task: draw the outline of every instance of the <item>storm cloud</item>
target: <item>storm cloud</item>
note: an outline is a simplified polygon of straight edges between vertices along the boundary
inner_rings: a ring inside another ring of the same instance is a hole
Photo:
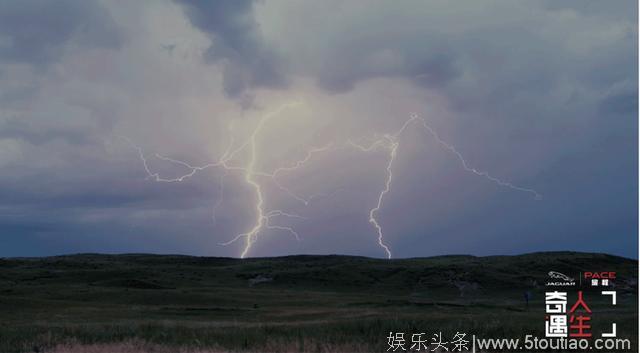
[[[58,60],[62,56],[67,45],[73,42],[80,46],[117,48],[121,45],[123,37],[110,15],[100,3],[68,0],[54,2],[35,0],[16,2],[3,2],[0,6],[0,62],[10,63],[29,64],[36,66],[46,66]]]
[[[204,32],[211,38],[212,44],[205,53],[206,60],[216,63],[222,62],[224,91],[231,97],[239,98],[250,88],[254,87],[283,88],[287,86],[287,79],[282,59],[263,38],[253,14],[253,0],[242,0],[238,1],[228,0],[208,2],[184,0],[179,1],[184,8],[186,14],[193,25]]]
[[[291,101],[302,103],[270,120],[257,140],[257,168],[267,173],[303,158],[308,148],[395,132],[413,111],[426,118],[442,139],[456,146],[472,167],[543,194],[543,201],[497,185],[464,170],[456,156],[416,126],[403,133],[394,167],[394,178],[379,215],[387,240],[399,258],[453,253],[508,254],[545,250],[597,251],[637,257],[638,34],[637,2],[561,1],[518,2],[376,1],[362,3],[333,0],[318,2],[268,1],[62,1],[54,2],[31,0],[0,3],[0,256],[43,255],[76,252],[151,252],[238,256],[240,245],[218,246],[253,225],[256,196],[242,174],[210,168],[179,183],[158,183],[149,178],[138,155],[138,147],[154,172],[170,178],[190,172],[187,167],[157,158],[156,153],[200,166],[220,158],[229,144],[243,141],[261,116]],[[302,253],[337,253],[383,256],[368,218],[385,180],[387,155],[382,152],[364,154],[344,149],[314,157],[304,169],[279,175],[279,182],[303,196],[320,195],[307,205],[292,199],[274,184],[264,181],[266,205],[304,216],[281,224],[295,227],[302,240],[272,230],[260,235],[251,256]]]

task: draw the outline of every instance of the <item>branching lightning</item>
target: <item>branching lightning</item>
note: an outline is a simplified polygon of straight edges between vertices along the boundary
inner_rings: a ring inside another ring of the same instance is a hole
[[[241,172],[245,183],[253,189],[256,198],[254,206],[255,218],[253,225],[248,231],[237,235],[221,245],[229,245],[244,238],[244,246],[240,255],[241,259],[246,257],[262,231],[273,230],[287,232],[299,241],[301,237],[293,227],[274,224],[274,220],[279,217],[291,219],[305,219],[305,217],[277,209],[266,210],[264,190],[259,178],[267,178],[279,189],[289,196],[307,206],[313,198],[325,195],[300,196],[281,184],[278,179],[279,175],[294,171],[303,167],[318,153],[349,147],[364,153],[385,150],[388,154],[385,171],[384,187],[378,194],[376,205],[368,211],[369,221],[376,230],[378,244],[389,259],[393,256],[390,247],[385,241],[383,229],[377,218],[382,209],[385,197],[390,193],[393,179],[393,166],[399,149],[401,136],[410,125],[417,124],[423,128],[425,134],[433,138],[437,143],[456,157],[465,171],[484,178],[496,184],[513,190],[532,194],[535,200],[541,200],[542,196],[535,190],[518,186],[492,176],[487,172],[471,167],[462,154],[452,145],[442,140],[435,130],[429,126],[426,120],[413,112],[399,130],[392,134],[375,134],[368,144],[359,143],[350,139],[338,146],[334,143],[329,143],[324,146],[309,149],[303,158],[286,166],[280,167],[270,172],[256,171],[257,157],[257,139],[267,123],[287,109],[300,105],[301,103],[294,102],[285,104],[260,118],[246,141],[234,148],[235,140],[232,133],[229,145],[217,161],[200,166],[195,166],[183,161],[156,154],[154,156],[158,159],[184,167],[189,171],[181,176],[170,178],[164,178],[157,172],[152,171],[143,150],[124,137],[137,151],[148,179],[158,182],[170,183],[181,182],[193,176],[200,171],[211,168],[221,168],[223,172],[219,178],[220,196],[213,208],[212,219],[216,221],[216,212],[224,200],[224,180],[228,172]],[[237,160],[237,155],[244,151],[248,151],[249,157],[245,165],[233,165]]]
[[[369,211],[369,221],[375,228],[377,232],[379,246],[385,251],[387,258],[391,258],[392,254],[388,246],[385,244],[383,234],[382,228],[375,216],[380,210],[383,204],[384,197],[390,190],[391,183],[393,176],[392,166],[396,156],[399,143],[394,140],[393,136],[389,135],[385,135],[382,139],[376,141],[368,146],[363,146],[352,141],[348,141],[349,144],[355,148],[363,152],[369,152],[379,147],[382,148],[388,149],[389,153],[389,156],[386,167],[386,176],[384,189],[380,193],[378,197],[376,206]]]
[[[508,182],[499,179],[492,176],[487,171],[480,171],[475,168],[469,167],[467,162],[461,153],[453,146],[443,141],[435,131],[427,123],[425,119],[420,117],[416,114],[411,114],[410,120],[415,121],[419,121],[427,133],[431,135],[436,141],[439,144],[454,154],[460,162],[464,170],[485,178],[501,186],[515,190],[532,194],[535,200],[542,200],[542,195],[532,189],[520,187]]]
[[[257,140],[265,125],[273,118],[277,116],[287,109],[298,106],[302,103],[295,102],[284,104],[278,109],[263,116],[259,121],[245,142],[234,148],[235,140],[231,134],[230,144],[222,155],[217,161],[200,166],[194,166],[186,162],[158,154],[153,155],[158,159],[185,167],[189,172],[177,177],[171,178],[162,177],[160,173],[152,171],[146,156],[141,148],[132,143],[130,139],[122,137],[138,151],[138,155],[147,174],[147,178],[159,182],[169,183],[182,182],[199,172],[211,168],[221,168],[223,172],[220,177],[220,196],[214,206],[212,214],[212,218],[216,221],[216,212],[224,200],[224,179],[229,171],[238,171],[242,173],[244,180],[254,191],[256,198],[254,207],[256,214],[254,224],[248,231],[237,235],[221,245],[229,245],[243,239],[245,243],[240,258],[246,257],[261,231],[265,229],[283,231],[292,235],[295,239],[300,240],[300,236],[292,227],[274,224],[275,219],[279,217],[304,219],[304,217],[277,209],[267,211],[265,208],[264,189],[258,178],[263,177],[268,178],[282,191],[306,205],[318,195],[313,195],[307,198],[298,195],[278,182],[278,175],[296,170],[306,164],[315,154],[329,150],[332,144],[317,148],[313,148],[308,151],[304,158],[287,166],[278,168],[270,173],[256,170],[256,165],[258,160],[257,151]],[[234,165],[238,154],[247,150],[249,154],[248,160],[244,166]]]
[[[494,177],[484,171],[480,171],[471,167],[461,153],[452,145],[442,140],[432,127],[429,126],[425,119],[413,112],[398,131],[393,134],[385,134],[377,138],[368,145],[359,144],[351,140],[347,141],[349,145],[363,152],[370,152],[381,148],[388,151],[388,158],[386,166],[386,176],[384,187],[379,193],[376,206],[369,210],[369,221],[375,228],[377,233],[378,245],[385,251],[387,258],[391,258],[392,254],[388,245],[386,245],[384,238],[383,230],[376,216],[380,211],[383,205],[384,197],[389,193],[393,177],[393,163],[395,160],[400,143],[399,139],[403,133],[411,124],[418,123],[424,128],[425,132],[435,139],[435,141],[456,156],[464,170],[484,178],[498,185],[518,191],[530,193],[533,195],[535,200],[541,200],[542,196],[539,193],[532,189],[520,187],[513,184]]]

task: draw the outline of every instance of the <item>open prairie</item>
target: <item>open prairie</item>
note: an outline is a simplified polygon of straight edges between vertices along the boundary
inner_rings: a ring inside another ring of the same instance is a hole
[[[41,258],[9,258],[0,260],[0,352],[149,352],[298,351],[320,352],[339,351],[386,351],[389,332],[405,332],[409,341],[412,333],[424,332],[429,337],[440,332],[449,339],[458,332],[485,338],[522,338],[529,333],[544,338],[544,292],[549,270],[577,277],[582,271],[615,271],[618,305],[612,308],[597,290],[585,289],[585,297],[593,311],[593,332],[599,332],[615,321],[618,327],[618,337],[631,339],[633,349],[637,349],[637,261],[608,255],[566,252],[489,257],[455,256],[391,260],[344,256],[295,256],[272,258],[239,259],[143,254],[111,255],[87,254]],[[568,289],[570,297],[575,295],[575,289]],[[525,301],[527,291],[530,299],[528,306]]]

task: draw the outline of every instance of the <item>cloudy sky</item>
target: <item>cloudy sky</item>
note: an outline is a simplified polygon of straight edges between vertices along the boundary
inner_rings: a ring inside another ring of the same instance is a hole
[[[390,180],[375,219],[394,258],[459,253],[482,255],[554,250],[598,251],[637,258],[638,5],[636,1],[477,1],[464,3],[444,1],[214,1],[25,1],[0,1],[0,256],[33,256],[83,252],[146,252],[238,257],[251,241],[247,256],[334,253],[386,257],[370,214]],[[413,113],[420,118],[395,135]],[[347,141],[371,148],[362,152]],[[238,235],[237,242],[220,246]]]

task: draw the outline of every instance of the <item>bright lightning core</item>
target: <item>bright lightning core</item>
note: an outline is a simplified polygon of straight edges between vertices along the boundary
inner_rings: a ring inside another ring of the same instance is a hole
[[[253,189],[255,196],[254,208],[256,217],[246,232],[237,235],[220,245],[228,245],[244,239],[244,245],[240,257],[245,258],[263,230],[278,230],[288,233],[298,240],[302,237],[291,227],[272,224],[273,219],[278,217],[289,218],[305,218],[295,214],[276,209],[266,209],[263,180],[268,180],[284,193],[306,206],[311,199],[300,196],[278,182],[278,175],[299,169],[309,163],[315,154],[343,148],[352,148],[365,154],[382,149],[389,154],[384,168],[386,176],[383,189],[378,192],[377,203],[368,211],[369,221],[376,230],[378,244],[388,258],[392,257],[390,246],[386,243],[383,228],[376,217],[381,212],[385,197],[390,192],[393,179],[393,165],[397,155],[402,135],[407,128],[414,125],[421,127],[427,136],[434,139],[437,143],[455,157],[465,171],[484,178],[500,186],[517,191],[531,194],[535,200],[541,200],[542,196],[535,190],[518,186],[495,177],[486,172],[474,168],[454,146],[442,140],[434,129],[430,127],[424,118],[412,113],[399,130],[392,134],[376,135],[370,144],[363,144],[348,140],[340,144],[330,143],[322,147],[309,148],[304,158],[269,172],[257,170],[258,156],[257,141],[265,126],[285,110],[301,105],[298,101],[282,105],[279,109],[268,113],[260,118],[245,141],[237,146],[230,130],[230,144],[218,160],[201,166],[193,166],[186,162],[155,154],[156,158],[182,166],[189,170],[186,174],[173,178],[164,178],[158,173],[151,170],[143,150],[126,139],[137,151],[148,178],[158,182],[171,183],[184,181],[200,171],[211,168],[221,168],[224,173],[220,178],[220,190],[223,191],[224,178],[228,172],[240,172],[245,183]],[[248,159],[244,162],[237,156],[242,153],[248,153]],[[214,207],[214,221],[215,211],[224,202],[221,197]]]

